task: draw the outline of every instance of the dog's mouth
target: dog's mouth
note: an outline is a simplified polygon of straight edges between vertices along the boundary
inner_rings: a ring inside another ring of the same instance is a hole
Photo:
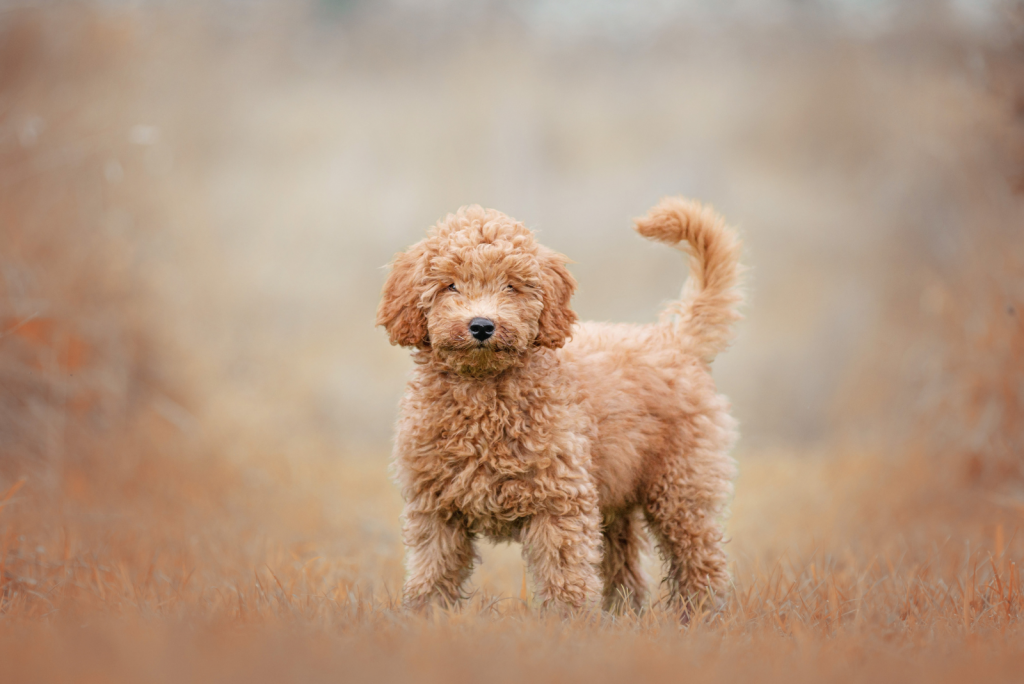
[[[514,334],[504,326],[499,324],[493,335],[485,339],[481,340],[473,336],[469,331],[458,328],[451,330],[449,335],[435,344],[435,348],[451,352],[519,353],[519,347],[516,343]]]
[[[451,344],[435,344],[434,349],[450,355],[462,354],[469,357],[482,359],[492,356],[507,354],[519,354],[520,350],[516,346],[502,344],[493,340],[483,341],[471,340],[473,341]]]
[[[448,366],[462,375],[483,376],[499,373],[513,365],[522,357],[524,351],[507,339],[509,334],[499,327],[494,336],[484,340],[477,340],[470,335],[456,331],[448,338],[433,345],[434,354]]]

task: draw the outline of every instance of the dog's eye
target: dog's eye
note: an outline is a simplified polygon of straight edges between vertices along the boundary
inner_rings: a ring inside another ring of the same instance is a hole
[[[453,283],[447,287],[447,291],[457,293],[458,291],[455,284]]]
[[[510,284],[505,287],[506,291],[511,292],[516,292],[516,288],[511,284]]]

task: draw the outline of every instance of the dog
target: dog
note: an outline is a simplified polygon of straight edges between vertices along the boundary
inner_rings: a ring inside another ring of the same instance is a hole
[[[730,343],[741,300],[740,240],[717,213],[695,201],[667,197],[634,224],[643,237],[681,248],[690,255],[690,274],[680,299],[669,304],[657,324],[639,325],[579,322],[569,303],[577,286],[564,256],[541,245],[523,224],[496,210],[468,205],[440,220],[423,239],[392,260],[376,317],[393,344],[411,348],[415,366],[403,398],[394,442],[393,473],[404,497],[403,538],[407,553],[403,604],[415,610],[435,603],[450,606],[467,597],[467,582],[478,558],[473,544],[480,538],[520,542],[541,605],[571,612],[594,608],[639,610],[645,605],[648,582],[640,560],[647,543],[644,522],[655,538],[665,564],[669,603],[684,612],[721,600],[730,584],[722,529],[736,468],[730,454],[738,433],[727,399],[716,391],[709,364]]]

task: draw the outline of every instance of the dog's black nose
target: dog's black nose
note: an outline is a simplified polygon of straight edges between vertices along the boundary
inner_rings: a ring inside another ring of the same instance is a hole
[[[494,323],[490,320],[485,318],[475,318],[470,322],[469,329],[473,337],[479,341],[483,342],[493,336],[495,329]]]

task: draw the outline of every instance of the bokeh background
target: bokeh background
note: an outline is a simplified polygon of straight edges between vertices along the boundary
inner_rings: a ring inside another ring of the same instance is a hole
[[[76,616],[243,614],[243,592],[273,591],[316,567],[321,583],[386,607],[401,585],[400,501],[387,476],[390,431],[411,361],[372,324],[386,263],[444,214],[470,202],[498,208],[537,230],[544,243],[570,256],[580,288],[573,304],[584,319],[647,322],[682,287],[687,271],[678,253],[635,237],[630,222],[666,194],[682,194],[713,204],[742,233],[749,272],[747,312],[734,347],[715,362],[715,378],[741,422],[740,479],[730,528],[737,575],[764,581],[763,568],[799,555],[792,581],[828,569],[866,578],[889,552],[888,578],[900,577],[899,555],[946,567],[945,588],[989,553],[994,581],[1024,546],[1014,533],[1024,509],[1024,7],[1011,1],[769,0],[729,3],[644,1],[244,2],[113,2],[3,3],[0,7],[0,560],[0,623],[20,636]],[[530,602],[516,548],[486,548],[475,586],[485,594]],[[62,636],[70,673],[93,653],[74,630]],[[856,620],[835,607],[843,585],[822,595],[825,624]],[[113,657],[96,661],[97,672],[151,674]],[[878,609],[885,630],[909,615],[889,606]],[[133,652],[130,634],[111,627],[102,637]],[[951,606],[974,605],[960,579]],[[219,591],[233,585],[238,605]]]

